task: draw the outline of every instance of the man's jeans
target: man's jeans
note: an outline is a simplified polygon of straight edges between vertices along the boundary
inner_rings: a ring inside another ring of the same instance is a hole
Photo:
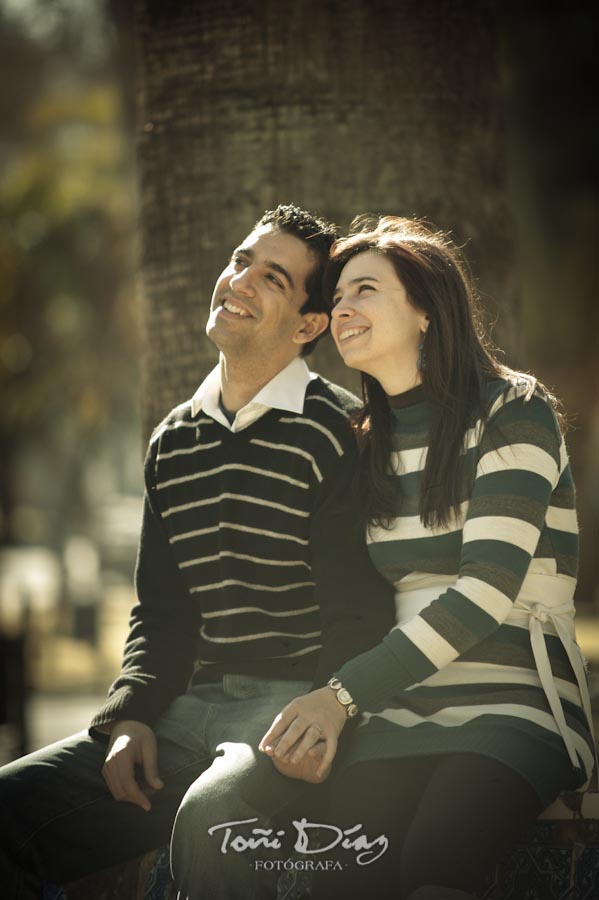
[[[301,795],[307,785],[277,774],[270,759],[257,752],[257,744],[274,717],[293,698],[311,689],[308,681],[275,681],[247,676],[226,675],[219,684],[197,686],[171,704],[156,726],[159,771],[165,787],[151,795],[152,808],[148,813],[132,803],[114,801],[101,774],[106,752],[105,746],[82,732],[0,768],[0,862],[2,895],[20,900],[40,900],[43,882],[61,884],[125,861],[168,842],[176,815],[177,821],[173,841],[173,871],[182,897],[208,897],[212,900],[268,896],[263,885],[259,884],[249,854],[221,853],[222,829],[211,837],[206,830],[214,825],[257,818],[256,827],[269,827],[267,820]]]

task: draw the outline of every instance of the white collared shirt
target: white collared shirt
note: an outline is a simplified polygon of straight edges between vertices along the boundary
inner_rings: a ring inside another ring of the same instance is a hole
[[[303,358],[298,356],[274,377],[243,407],[237,412],[231,424],[221,410],[219,403],[221,392],[220,363],[211,371],[201,384],[192,399],[191,413],[194,417],[200,410],[233,432],[238,432],[249,426],[271,409],[275,408],[295,413],[303,413],[305,394],[309,381],[318,376],[309,370]]]

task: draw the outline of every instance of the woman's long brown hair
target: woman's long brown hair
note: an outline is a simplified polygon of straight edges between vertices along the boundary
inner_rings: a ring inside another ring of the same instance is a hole
[[[392,263],[412,305],[428,315],[430,321],[425,340],[426,367],[422,371],[423,386],[432,411],[427,456],[423,474],[420,502],[420,517],[425,526],[446,525],[464,498],[463,446],[466,433],[478,420],[485,422],[488,416],[487,384],[490,379],[505,379],[511,383],[524,379],[528,385],[528,397],[540,386],[533,376],[515,372],[498,361],[484,332],[468,270],[459,250],[445,233],[434,231],[420,221],[388,216],[375,220],[363,217],[354,220],[349,235],[333,244],[324,282],[325,297],[331,298],[342,270],[351,258],[366,251],[380,252]],[[398,511],[397,482],[390,478],[390,458],[392,450],[392,421],[388,399],[378,380],[362,372],[363,409],[354,415],[353,423],[358,443],[361,463],[356,485],[360,495],[366,521],[388,528]],[[555,404],[554,398],[546,391],[548,397]]]

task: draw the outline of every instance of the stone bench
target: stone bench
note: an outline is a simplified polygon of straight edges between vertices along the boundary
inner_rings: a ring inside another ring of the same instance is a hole
[[[584,795],[573,793],[564,794],[549,807],[497,866],[480,895],[480,900],[599,900],[599,792],[590,792]],[[170,877],[168,848],[163,847],[127,864],[68,885],[65,891],[49,889],[44,900],[175,900],[176,894]],[[280,876],[277,900],[300,900],[308,886],[307,878],[299,871],[285,871]]]

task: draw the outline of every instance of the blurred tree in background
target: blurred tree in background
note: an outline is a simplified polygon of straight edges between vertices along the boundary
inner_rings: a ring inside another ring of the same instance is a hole
[[[561,396],[573,427],[567,435],[579,497],[582,549],[578,601],[581,613],[597,611],[599,507],[599,382],[597,278],[597,121],[586,91],[595,67],[594,9],[586,2],[540,8],[529,0],[306,0],[290,4],[234,0],[0,0],[0,760],[3,720],[18,725],[20,753],[27,744],[24,699],[30,662],[35,685],[53,689],[103,688],[117,668],[132,596],[131,577],[140,508],[142,449],[150,430],[170,407],[190,396],[217,356],[203,333],[213,284],[233,248],[265,208],[291,201],[324,214],[344,228],[358,211],[418,215],[453,233],[471,261],[487,317],[510,365],[532,370]],[[355,390],[358,379],[342,365],[330,342],[322,342],[311,365]],[[136,180],[140,215],[141,315],[138,329],[134,298]],[[596,624],[586,620],[594,657],[599,654]],[[15,698],[14,711],[3,707],[2,692]]]
[[[89,472],[100,451],[123,454],[123,439],[137,430],[138,345],[132,293],[133,239],[131,149],[124,123],[120,85],[114,69],[114,32],[101,2],[6,2],[0,5],[0,387],[0,505],[1,544],[42,543],[60,550],[67,534],[87,531],[93,491]]]
[[[579,3],[557,9],[493,0],[304,0],[284,9],[274,0],[257,5],[249,0],[138,0],[136,25],[138,46],[138,150],[142,253],[143,411],[145,435],[169,408],[191,394],[217,355],[203,333],[213,282],[232,249],[263,209],[289,200],[316,210],[345,227],[356,212],[400,213],[428,218],[465,244],[495,338],[511,365],[532,370],[561,396],[575,426],[568,437],[579,494],[583,550],[578,597],[580,603],[595,603],[599,581],[599,560],[593,544],[599,528],[599,483],[596,465],[599,425],[596,332],[597,235],[596,134],[584,88],[590,75],[594,32],[590,5]],[[313,367],[351,387],[357,384],[329,344],[317,348]]]

